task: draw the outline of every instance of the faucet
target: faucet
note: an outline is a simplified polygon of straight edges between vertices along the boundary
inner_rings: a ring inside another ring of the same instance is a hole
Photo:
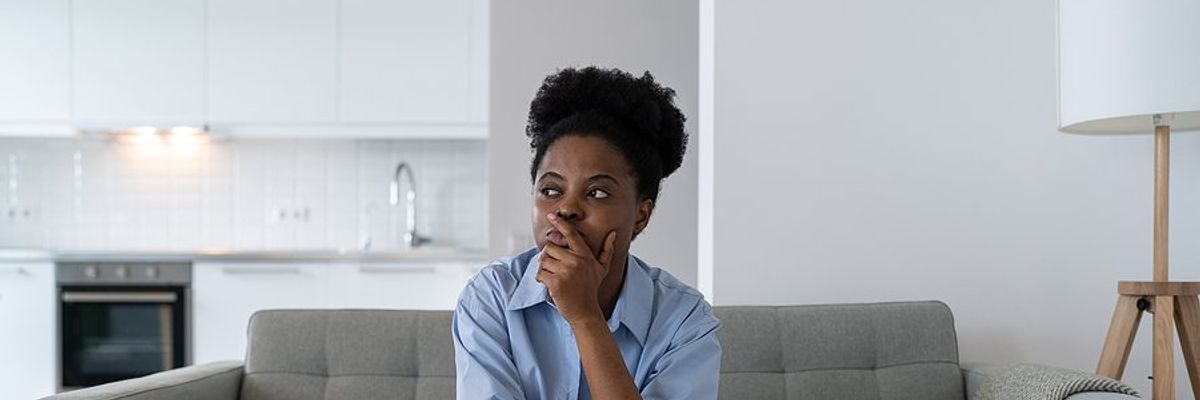
[[[399,204],[400,184],[401,175],[403,172],[408,184],[408,188],[406,192],[406,232],[404,236],[405,249],[412,249],[430,242],[432,239],[418,234],[416,230],[416,195],[415,182],[412,172],[412,167],[405,162],[400,162],[397,166],[390,184],[390,203],[393,207]]]

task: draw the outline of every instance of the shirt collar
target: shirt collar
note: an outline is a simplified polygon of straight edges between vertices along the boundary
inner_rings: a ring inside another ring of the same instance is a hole
[[[507,305],[507,310],[514,311],[530,307],[543,302],[548,302],[549,297],[547,288],[541,283],[536,280],[536,276],[539,269],[541,252],[534,248],[522,254],[529,257],[526,263],[526,267],[520,280],[514,292]],[[518,257],[519,260],[524,257]]]
[[[624,324],[643,346],[650,326],[653,292],[653,282],[646,270],[645,263],[630,253],[627,257],[625,279],[611,318],[608,322],[610,330],[614,332],[618,328],[617,323]],[[541,303],[549,303],[550,298],[546,287],[536,280],[540,262],[540,252],[530,251],[532,255],[518,285],[508,303],[507,310],[515,311],[531,307]]]

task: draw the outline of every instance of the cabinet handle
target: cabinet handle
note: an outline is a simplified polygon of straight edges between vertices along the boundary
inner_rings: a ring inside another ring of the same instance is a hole
[[[274,267],[222,267],[222,272],[226,274],[257,275],[298,275],[302,272],[300,268],[296,267],[286,267],[282,268]]]
[[[27,271],[22,267],[16,267],[12,268],[8,268],[0,269],[0,276],[22,276],[27,275]]]
[[[408,267],[393,267],[371,266],[358,266],[358,272],[365,274],[417,274],[434,273],[436,268],[430,266]]]

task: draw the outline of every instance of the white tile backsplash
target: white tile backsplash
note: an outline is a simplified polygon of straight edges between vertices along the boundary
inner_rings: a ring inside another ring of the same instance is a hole
[[[90,139],[46,139],[0,138],[0,247],[30,247],[84,250],[190,250],[213,248],[237,250],[358,249],[369,241],[371,250],[400,249],[406,223],[403,204],[390,206],[388,186],[398,162],[410,162],[417,182],[419,233],[434,238],[435,245],[474,248],[486,247],[486,150],[483,141],[427,140],[229,140],[192,147],[126,144]]]

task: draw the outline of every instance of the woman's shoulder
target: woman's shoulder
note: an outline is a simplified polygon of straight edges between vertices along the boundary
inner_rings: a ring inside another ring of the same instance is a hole
[[[678,298],[685,301],[694,302],[703,300],[703,294],[690,285],[680,280],[668,271],[661,268],[650,265],[641,259],[634,256],[635,263],[645,274],[653,284],[657,295]]]
[[[652,305],[654,322],[650,324],[650,336],[671,338],[672,342],[679,340],[688,340],[718,327],[721,322],[713,315],[711,305],[706,301],[702,293],[690,285],[680,280],[666,270],[652,266],[635,258],[640,269],[645,272],[645,276],[652,283],[653,293]]]

